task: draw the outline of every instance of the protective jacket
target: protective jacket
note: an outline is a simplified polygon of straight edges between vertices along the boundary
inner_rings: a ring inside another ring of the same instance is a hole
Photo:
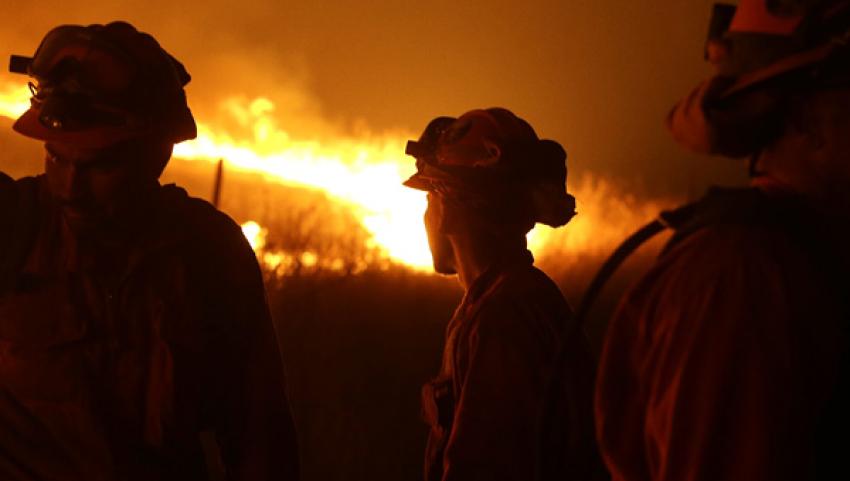
[[[734,211],[679,235],[648,274],[626,296],[609,328],[600,364],[596,398],[597,432],[600,448],[615,481],[771,480],[830,479],[843,462],[847,423],[847,271],[828,233],[800,199],[754,189],[735,195]]]
[[[295,436],[287,400],[281,361],[256,259],[236,223],[204,202],[187,196],[183,190],[169,185],[158,191],[142,218],[127,261],[116,270],[102,270],[100,255],[69,234],[45,187],[43,177],[15,180],[0,178],[0,245],[21,247],[4,250],[6,287],[0,293],[0,479],[25,481],[206,480],[209,463],[223,463],[231,480],[297,479],[298,467]],[[210,447],[219,444],[220,460]]]
[[[431,430],[426,453],[425,477],[427,481],[506,480],[524,481],[597,479],[602,473],[592,434],[591,399],[593,364],[583,334],[575,328],[570,310],[557,286],[544,274],[532,266],[531,254],[526,252],[521,256],[498,263],[474,281],[447,327],[446,343],[440,375],[423,387],[423,410]]]

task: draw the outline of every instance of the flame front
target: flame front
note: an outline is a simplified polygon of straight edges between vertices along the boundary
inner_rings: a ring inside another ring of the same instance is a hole
[[[0,115],[11,118],[17,118],[29,108],[30,104],[29,100],[31,93],[26,85],[18,85],[8,84],[0,88]]]
[[[241,123],[249,123],[253,138],[236,140],[225,134],[218,133],[208,125],[199,122],[197,139],[179,144],[175,147],[175,156],[188,159],[201,159],[213,162],[224,157],[229,167],[263,173],[268,179],[290,185],[305,186],[321,190],[333,198],[350,206],[372,237],[372,241],[392,259],[419,269],[430,268],[431,261],[422,219],[426,205],[425,194],[404,187],[401,183],[415,171],[414,163],[403,155],[406,136],[387,136],[369,140],[341,138],[326,142],[292,140],[288,133],[278,128],[273,117],[275,105],[267,99],[259,98],[249,103],[248,108],[240,111],[239,119]]]
[[[289,185],[319,189],[333,198],[350,206],[372,237],[371,241],[391,259],[417,269],[429,269],[431,264],[426,235],[421,221],[426,205],[425,194],[404,187],[400,184],[415,170],[413,162],[402,154],[407,136],[386,136],[368,140],[341,138],[328,142],[293,140],[288,133],[277,127],[274,117],[275,106],[269,99],[258,98],[243,106],[232,98],[222,103],[239,123],[251,128],[252,136],[246,139],[235,139],[202,122],[198,122],[198,138],[175,146],[174,156],[179,158],[215,162],[225,158],[229,168],[262,173],[267,179]],[[27,87],[10,86],[0,89],[0,115],[15,119],[29,107]]]
[[[384,257],[418,270],[430,271],[431,259],[422,219],[426,206],[425,194],[403,187],[402,182],[415,171],[414,162],[403,154],[406,140],[413,136],[405,131],[391,135],[354,137],[336,136],[321,140],[296,140],[277,125],[273,101],[263,98],[246,101],[230,98],[221,103],[224,111],[241,126],[248,129],[249,135],[233,136],[199,118],[197,139],[176,145],[174,153],[177,158],[215,162],[225,158],[228,168],[261,173],[266,180],[293,186],[315,189],[348,206],[371,237],[367,247],[379,249]],[[579,201],[579,215],[564,229],[535,228],[529,235],[529,247],[536,254],[552,251],[578,258],[588,255],[604,255],[633,229],[660,210],[659,202],[639,201],[633,197],[619,193],[607,183],[593,178],[585,178],[573,191]],[[266,248],[265,237],[268,232],[255,221],[243,224],[243,231],[265,266],[273,271],[284,272],[292,266],[342,270],[344,263],[341,259],[325,259],[308,250],[292,253]],[[0,115],[15,119],[29,107],[29,92],[25,86],[0,86]]]

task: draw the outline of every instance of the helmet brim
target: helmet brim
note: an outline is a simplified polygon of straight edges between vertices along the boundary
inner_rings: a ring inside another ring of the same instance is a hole
[[[727,98],[741,92],[758,86],[766,82],[790,73],[813,66],[827,59],[835,51],[835,44],[826,44],[817,48],[808,50],[785,57],[763,68],[738,76],[733,84],[731,85],[719,95],[719,99]]]
[[[53,129],[43,125],[39,118],[38,109],[30,108],[12,125],[13,130],[27,137],[46,142],[57,142],[71,144],[83,148],[97,149],[105,148],[130,139],[142,137],[148,132],[142,130],[113,126],[97,126],[81,130],[69,131],[58,129]]]
[[[434,190],[434,184],[433,179],[420,173],[416,173],[410,177],[410,178],[403,182],[404,186],[412,189],[429,192]]]

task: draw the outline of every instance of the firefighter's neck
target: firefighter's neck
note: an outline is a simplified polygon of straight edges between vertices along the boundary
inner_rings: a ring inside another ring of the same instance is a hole
[[[756,165],[760,175],[753,183],[764,190],[797,195],[804,199],[825,219],[837,227],[850,224],[850,169],[844,152],[819,146],[820,140],[812,140],[811,136],[790,134],[779,140],[776,144],[762,153]]]
[[[448,236],[454,252],[455,264],[459,281],[464,290],[469,290],[476,280],[496,264],[508,258],[521,256],[525,251],[525,240],[524,236],[512,242],[494,242],[494,237],[490,236],[472,233]]]
[[[119,276],[123,274],[139,245],[145,241],[150,221],[155,190],[151,190],[131,205],[126,206],[114,214],[95,223],[74,225],[64,222],[63,235],[66,245],[72,249],[68,252],[76,261],[104,274]]]
[[[774,149],[762,154],[757,165],[761,175],[752,182],[755,186],[769,193],[795,195],[806,201],[827,235],[829,241],[836,247],[834,251],[846,265],[850,265],[850,253],[842,246],[850,245],[850,170],[843,155],[824,155],[816,149],[794,148],[799,146],[792,143],[788,149]]]
[[[817,90],[809,93],[803,98],[792,101],[787,115],[785,131],[761,152],[756,168],[777,187],[804,197],[826,219],[837,227],[847,225],[850,218],[850,164],[848,157],[850,145],[850,88]]]

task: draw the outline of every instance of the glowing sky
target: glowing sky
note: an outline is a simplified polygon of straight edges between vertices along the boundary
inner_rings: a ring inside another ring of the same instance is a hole
[[[0,4],[0,43],[8,53],[31,54],[46,30],[59,23],[91,23],[123,18],[154,34],[164,46],[185,63],[195,78],[188,89],[193,108],[206,120],[217,117],[215,98],[238,96],[270,98],[277,106],[278,124],[298,137],[388,131],[418,132],[430,118],[442,114],[457,114],[474,107],[504,105],[530,121],[541,135],[563,142],[569,153],[571,173],[588,171],[638,180],[657,191],[693,194],[713,179],[727,179],[740,167],[729,162],[699,158],[682,152],[668,137],[661,122],[672,103],[709,72],[700,55],[712,0],[599,1],[577,0],[505,2],[496,0],[404,2],[386,0],[286,2],[268,0],[224,1],[89,1],[71,5],[65,2],[6,0]]]

